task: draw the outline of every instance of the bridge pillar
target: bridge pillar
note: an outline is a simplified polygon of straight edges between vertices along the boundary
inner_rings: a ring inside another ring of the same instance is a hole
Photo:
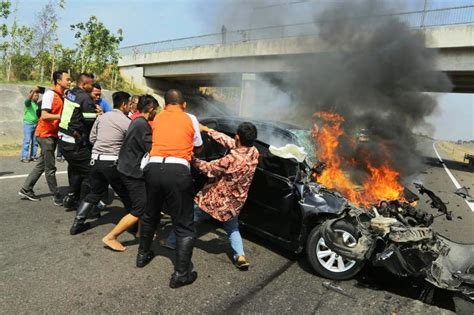
[[[257,83],[258,85],[257,76],[255,73],[243,73],[242,76],[241,91],[241,95],[239,108],[238,112],[239,116],[246,117],[251,117],[257,101]]]

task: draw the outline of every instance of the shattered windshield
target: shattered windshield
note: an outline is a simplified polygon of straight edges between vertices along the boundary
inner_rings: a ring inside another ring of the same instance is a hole
[[[313,164],[316,162],[316,155],[315,142],[311,135],[311,134],[310,130],[300,129],[290,129],[289,131],[296,135],[300,146],[304,147],[305,150],[307,154],[307,161]]]

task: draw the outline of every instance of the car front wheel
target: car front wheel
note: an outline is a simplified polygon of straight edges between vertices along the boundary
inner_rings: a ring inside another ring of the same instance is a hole
[[[317,273],[326,278],[336,280],[344,280],[352,278],[363,268],[365,262],[359,262],[342,257],[328,247],[325,243],[320,231],[321,226],[317,225],[310,233],[307,239],[306,248],[306,252],[310,265]],[[339,234],[340,234],[346,246],[353,247],[357,245],[357,233],[354,227],[349,223],[342,221],[338,221],[333,226],[334,231]]]

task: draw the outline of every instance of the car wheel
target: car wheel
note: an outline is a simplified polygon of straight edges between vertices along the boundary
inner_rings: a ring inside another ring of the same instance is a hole
[[[324,239],[322,238],[320,230],[321,226],[317,225],[310,233],[307,239],[306,248],[306,253],[311,267],[320,275],[326,278],[336,280],[345,280],[354,277],[363,267],[366,262],[358,262],[354,260],[347,259],[337,254],[326,246]],[[358,237],[357,232],[354,226],[343,221],[338,221],[333,226],[334,231],[341,234],[342,238],[348,247],[356,246]]]

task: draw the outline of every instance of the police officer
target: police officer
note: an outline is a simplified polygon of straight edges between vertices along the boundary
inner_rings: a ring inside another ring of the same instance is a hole
[[[143,267],[150,262],[154,255],[150,248],[157,225],[160,219],[160,212],[164,203],[171,214],[173,225],[177,237],[176,250],[175,270],[171,277],[169,284],[171,288],[175,288],[193,283],[197,277],[197,273],[192,271],[193,267],[191,260],[195,239],[195,232],[193,222],[193,200],[194,194],[190,168],[193,152],[199,151],[203,143],[201,137],[198,120],[192,115],[185,112],[186,104],[180,91],[172,89],[165,93],[165,109],[155,117],[153,122],[152,147],[150,154],[150,162],[144,169],[147,192],[147,204],[145,212],[141,219],[140,238],[139,250],[136,263],[137,267]]]
[[[89,164],[91,159],[91,144],[89,140],[89,134],[96,118],[102,111],[99,106],[95,105],[90,94],[92,90],[93,79],[91,74],[81,73],[78,78],[77,86],[66,94],[63,110],[61,114],[61,121],[59,125],[59,147],[60,151],[68,163],[68,169],[69,189],[68,194],[63,201],[66,208],[72,208],[76,206],[81,194],[81,187],[84,181],[88,176],[90,168]]]
[[[93,145],[92,152],[92,159],[89,161],[92,166],[89,176],[90,190],[78,207],[74,222],[70,230],[70,234],[73,235],[80,233],[88,229],[91,226],[85,222],[87,215],[96,203],[97,204],[107,191],[110,184],[114,190],[121,199],[126,209],[131,210],[131,201],[126,189],[120,178],[120,175],[116,168],[119,153],[131,121],[128,117],[129,109],[130,95],[125,92],[117,92],[112,95],[114,107],[112,111],[102,115],[95,121],[90,134],[90,141]]]

